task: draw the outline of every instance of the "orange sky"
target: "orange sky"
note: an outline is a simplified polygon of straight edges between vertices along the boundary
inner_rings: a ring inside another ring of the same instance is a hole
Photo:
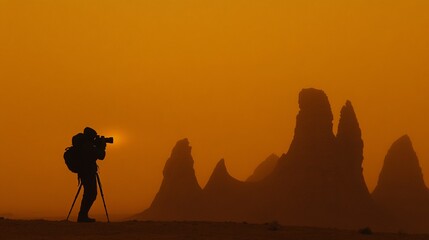
[[[108,158],[99,164],[107,203],[111,215],[132,214],[144,210],[151,202],[161,183],[163,166],[177,140],[188,137],[193,147],[196,174],[200,184],[204,186],[217,161],[223,157],[231,174],[239,179],[245,179],[261,161],[273,152],[279,155],[287,150],[291,141],[298,109],[297,98],[300,89],[310,87],[323,89],[328,94],[337,124],[340,108],[348,98],[353,102],[362,129],[365,145],[364,173],[370,189],[374,188],[385,155],[391,143],[405,133],[409,134],[420,159],[426,182],[429,183],[429,150],[427,146],[429,107],[428,95],[429,89],[429,2],[425,0],[286,0],[220,0],[212,1],[190,0],[134,0],[122,1],[54,0],[28,1],[0,0],[0,128],[0,215],[11,212],[16,217],[65,217],[77,188],[76,177],[66,169],[62,159],[63,149],[71,144],[71,137],[86,126],[91,126],[104,135],[113,135],[118,142],[108,147]],[[102,213],[102,204],[100,198],[95,202],[94,213]]]

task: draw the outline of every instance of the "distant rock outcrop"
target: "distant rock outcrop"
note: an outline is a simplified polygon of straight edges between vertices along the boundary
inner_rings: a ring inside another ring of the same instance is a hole
[[[262,163],[260,163],[254,171],[252,175],[247,178],[246,182],[257,182],[262,180],[271,174],[276,166],[279,158],[276,154],[271,154],[270,156],[265,159]]]
[[[164,178],[159,191],[155,197],[149,209],[145,210],[139,217],[145,219],[178,220],[176,219],[200,219],[202,199],[202,190],[197,181],[193,167],[194,161],[192,157],[188,139],[184,139],[179,141],[178,141],[173,149],[170,157],[167,161],[163,171]]]
[[[410,138],[406,135],[395,141],[389,150],[385,158],[383,167],[380,174],[377,186],[372,194],[373,198],[379,205],[385,209],[399,222],[399,226],[401,230],[414,231],[423,231],[429,229],[429,191],[424,182],[423,177],[418,158],[413,148]]]

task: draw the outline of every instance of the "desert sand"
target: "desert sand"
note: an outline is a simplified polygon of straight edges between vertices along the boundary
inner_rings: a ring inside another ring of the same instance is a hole
[[[53,239],[57,240],[66,239],[156,239],[240,239],[297,239],[304,240],[308,239],[327,240],[345,239],[352,240],[356,239],[375,240],[403,240],[416,240],[429,239],[429,235],[415,235],[403,233],[381,233],[363,234],[358,231],[302,227],[293,227],[281,226],[276,223],[256,224],[225,222],[166,222],[144,221],[133,221],[105,223],[106,222],[80,224],[75,222],[59,221],[33,220],[14,220],[0,219],[0,239],[17,240],[26,239],[46,240]]]

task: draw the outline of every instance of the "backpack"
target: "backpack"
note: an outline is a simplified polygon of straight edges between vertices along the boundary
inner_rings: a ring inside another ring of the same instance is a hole
[[[74,173],[78,173],[80,171],[81,167],[81,159],[79,156],[79,154],[77,148],[74,146],[72,146],[65,149],[64,156],[65,163],[70,171]]]
[[[74,173],[79,173],[82,168],[82,158],[78,146],[80,146],[83,136],[82,132],[73,137],[72,142],[73,146],[66,148],[63,157],[65,161],[65,163],[70,171]]]

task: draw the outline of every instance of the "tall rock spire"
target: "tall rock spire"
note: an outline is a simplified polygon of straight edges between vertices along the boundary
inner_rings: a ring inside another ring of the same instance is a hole
[[[354,165],[352,166],[361,166],[363,158],[363,141],[361,137],[361,130],[353,107],[350,101],[347,101],[345,105],[342,107],[341,112],[336,138],[337,138],[338,147],[342,154],[346,154],[343,156]]]
[[[362,194],[369,196],[369,192],[366,185],[363,175],[362,160],[363,162],[363,146],[364,146],[358,121],[352,105],[350,101],[347,101],[345,105],[342,107],[341,112],[336,139],[339,169],[339,173],[342,174],[342,182],[345,188],[350,190],[347,191],[353,195],[348,196],[354,199],[359,195]]]
[[[287,167],[284,165],[293,165],[300,168],[312,167],[319,167],[326,166],[327,162],[333,159],[334,151],[334,145],[333,145],[335,138],[332,130],[333,124],[332,125],[333,117],[328,98],[325,93],[321,90],[310,88],[308,89],[303,89],[299,95],[299,104],[300,110],[296,118],[296,126],[293,140],[286,156],[280,158],[276,170],[283,171],[280,169]]]
[[[289,154],[300,152],[304,149],[310,149],[313,151],[305,151],[309,154],[319,157],[319,153],[325,150],[324,142],[330,143],[334,138],[332,127],[333,116],[327,95],[321,90],[310,88],[308,89],[303,89],[299,95],[299,106],[300,110],[297,116],[294,138],[288,153]]]
[[[300,110],[297,115],[294,137],[287,153],[281,156],[273,173],[259,184],[262,195],[260,198],[268,212],[267,216],[271,215],[275,218],[287,224],[310,225],[329,224],[332,219],[330,206],[335,206],[335,190],[333,187],[333,175],[335,172],[333,165],[335,157],[335,137],[332,130],[333,124],[332,125],[333,117],[328,99],[325,93],[321,90],[311,88],[309,89],[304,89],[300,92],[298,101]]]

